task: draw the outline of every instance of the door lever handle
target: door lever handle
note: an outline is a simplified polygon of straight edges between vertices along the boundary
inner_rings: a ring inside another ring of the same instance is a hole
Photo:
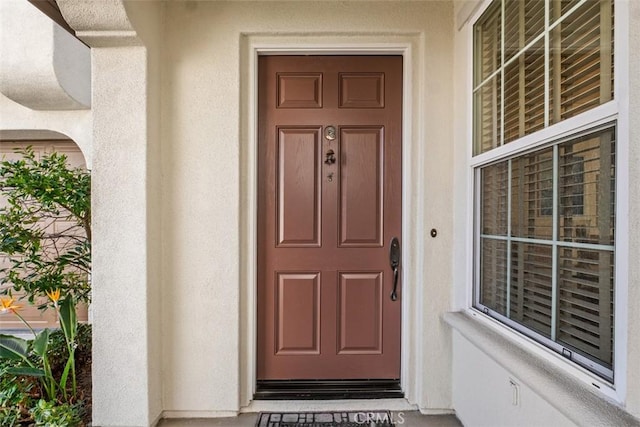
[[[390,263],[391,268],[393,272],[393,288],[390,297],[392,301],[397,301],[397,288],[399,275],[400,255],[400,247],[398,237],[393,237],[390,243],[389,255]]]

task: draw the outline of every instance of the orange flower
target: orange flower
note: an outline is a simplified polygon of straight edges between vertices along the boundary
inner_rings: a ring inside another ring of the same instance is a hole
[[[0,312],[3,314],[9,311],[13,312],[14,314],[19,308],[20,310],[21,306],[13,304],[14,302],[14,298],[4,297],[0,297],[0,305],[1,303]]]
[[[60,298],[60,290],[58,289],[55,290],[46,292],[47,295],[55,305],[57,302]]]

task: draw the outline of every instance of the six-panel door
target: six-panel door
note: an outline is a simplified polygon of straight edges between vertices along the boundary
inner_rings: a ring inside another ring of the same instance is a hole
[[[393,285],[393,273],[389,265],[389,241],[401,235],[401,150],[402,58],[396,56],[264,56],[259,59],[258,338],[258,379],[350,379],[373,378],[398,379],[400,374],[401,300],[393,301],[389,298]]]

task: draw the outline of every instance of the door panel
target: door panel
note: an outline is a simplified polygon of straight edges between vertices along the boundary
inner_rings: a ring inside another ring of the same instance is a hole
[[[384,73],[340,73],[339,77],[340,81],[340,108],[384,108]]]
[[[338,354],[382,354],[382,327],[383,315],[382,310],[383,288],[382,284],[383,272],[364,272],[362,273],[340,273],[340,281],[338,297],[339,316],[338,320],[339,342]]]
[[[382,246],[383,212],[383,129],[379,127],[342,127],[340,134],[340,185],[339,206],[340,218],[340,239],[339,246],[344,247]]]
[[[320,354],[320,273],[278,273],[277,305],[276,310],[277,316],[276,355],[315,354]]]
[[[278,151],[276,168],[278,172],[277,194],[278,204],[278,247],[315,246],[320,246],[320,206],[321,182],[319,161],[320,157],[320,127],[314,128],[279,128],[278,137]]]
[[[277,73],[278,85],[278,99],[277,108],[322,108],[322,73]]]
[[[393,274],[389,265],[389,243],[393,236],[401,236],[401,148],[402,58],[391,56],[268,56],[259,58],[258,237],[258,380],[299,379],[398,379],[400,374],[401,300],[391,301]]]

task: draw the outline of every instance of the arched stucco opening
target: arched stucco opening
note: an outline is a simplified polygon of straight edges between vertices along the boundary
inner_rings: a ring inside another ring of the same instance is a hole
[[[59,131],[47,129],[0,129],[0,145],[5,147],[5,144],[24,145],[28,145],[29,143],[44,144],[48,142],[54,145],[61,146],[62,143],[69,144],[73,149],[72,151],[79,153],[82,157],[82,163],[77,166],[90,170],[91,168],[91,160],[90,141],[84,141]]]

